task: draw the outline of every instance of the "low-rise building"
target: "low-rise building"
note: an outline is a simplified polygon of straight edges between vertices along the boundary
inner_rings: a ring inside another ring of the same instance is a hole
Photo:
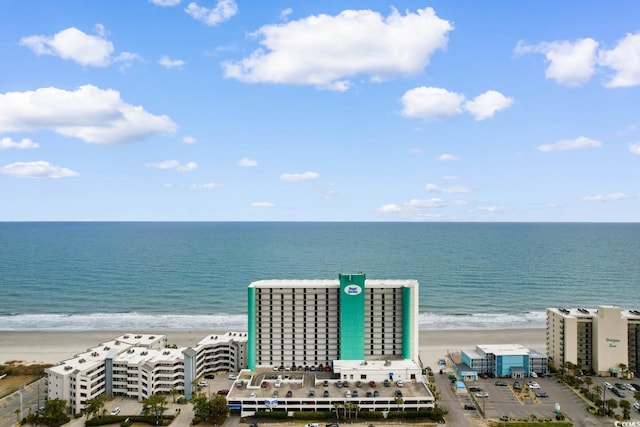
[[[544,375],[548,372],[547,359],[545,355],[538,351],[533,349],[529,349],[519,344],[500,344],[496,345],[479,345],[473,350],[463,350],[461,353],[461,363],[455,366],[459,372],[470,372],[475,372],[479,375],[484,374],[495,377],[510,377],[516,379],[522,378],[528,376],[533,372]]]

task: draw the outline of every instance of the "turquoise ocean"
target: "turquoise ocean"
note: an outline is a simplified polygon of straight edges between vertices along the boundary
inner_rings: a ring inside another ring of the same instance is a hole
[[[640,224],[594,223],[378,223],[130,222],[46,222],[38,223],[0,223],[0,330],[203,330],[246,330],[247,286],[253,281],[267,279],[335,279],[339,273],[364,272],[370,279],[414,279],[420,282],[420,328],[425,330],[531,328],[544,327],[546,307],[594,307],[598,305],[615,305],[629,309],[640,309]]]

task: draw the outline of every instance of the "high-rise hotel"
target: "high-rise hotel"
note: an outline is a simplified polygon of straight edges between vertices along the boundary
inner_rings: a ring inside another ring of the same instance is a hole
[[[596,309],[576,308],[569,309],[559,308],[547,308],[547,326],[546,335],[547,355],[552,366],[558,369],[566,366],[567,361],[581,369],[592,370],[599,375],[619,375],[621,366],[636,375],[640,374],[640,311],[630,310],[622,310],[618,307],[610,306],[601,306]]]
[[[418,282],[414,280],[367,280],[364,273],[351,274],[339,274],[338,280],[266,280],[254,282],[249,286],[248,303],[248,340],[247,357],[249,370],[262,366],[308,367],[324,366],[339,360],[381,361],[402,360],[418,361]]]

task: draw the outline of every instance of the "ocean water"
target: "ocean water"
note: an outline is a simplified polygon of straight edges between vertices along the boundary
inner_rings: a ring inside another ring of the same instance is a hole
[[[339,273],[364,272],[369,279],[400,278],[420,281],[420,329],[535,328],[544,327],[546,307],[593,307],[599,305],[615,305],[630,309],[640,309],[638,294],[640,287],[640,224],[546,223],[248,223],[237,222],[163,223],[87,223],[0,223],[0,330],[171,330],[198,329],[246,330],[247,286],[253,281],[265,279],[336,279]]]

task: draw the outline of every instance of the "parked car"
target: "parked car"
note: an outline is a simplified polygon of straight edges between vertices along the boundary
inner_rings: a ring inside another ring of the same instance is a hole
[[[496,381],[495,384],[497,386],[507,386],[507,383],[504,381]]]
[[[215,375],[213,374],[207,374],[203,376],[205,377],[203,378],[208,379],[213,379],[211,380],[215,379]]]
[[[348,389],[345,393],[345,397],[347,398],[351,398],[351,393]]]
[[[218,390],[217,393],[219,395],[228,395],[229,391],[228,389],[221,389],[223,390]]]
[[[281,387],[281,380],[276,380],[275,384],[273,385],[277,388]]]
[[[288,390],[286,394],[287,399],[288,398],[292,397],[292,390]]]
[[[342,388],[343,386],[343,384],[341,380],[337,380],[335,384],[337,388]]]
[[[329,385],[329,384],[328,380],[324,380],[323,382],[323,386],[326,387],[330,386]]]
[[[366,397],[369,398],[373,396],[373,393],[371,391],[367,391],[366,393]]]
[[[540,385],[536,382],[528,382],[527,385],[530,389],[539,389],[540,387]]]
[[[277,390],[276,390],[272,393],[272,397],[274,398],[278,398],[279,394]]]
[[[613,389],[613,385],[608,382],[604,382],[603,384],[605,388],[606,387],[608,389]]]
[[[625,393],[620,390],[617,388],[613,388],[611,391],[617,396],[623,398],[621,397],[625,397]]]
[[[384,382],[384,386],[386,387],[390,387],[391,385],[391,383],[389,379],[385,379]]]
[[[540,391],[535,393],[535,396],[541,398],[547,398],[548,396],[548,394],[547,393],[543,391]]]
[[[521,386],[520,388],[520,383],[517,381],[516,380],[513,384],[513,389],[516,390],[520,390]]]
[[[396,390],[394,395],[395,395],[396,398],[402,398],[403,396],[402,392],[400,390]]]
[[[638,402],[637,402],[633,404],[633,406],[636,410],[640,411],[640,403]]]
[[[308,396],[311,397],[315,397],[315,392],[316,391],[312,390],[310,391]]]
[[[236,386],[238,387],[242,387],[244,386],[244,382],[243,380],[240,380],[236,381]]]
[[[118,415],[120,412],[120,408],[118,407],[116,407],[112,409],[110,413],[112,415]]]
[[[355,398],[360,396],[359,395],[359,394],[357,390],[353,390],[351,395],[353,395],[351,396]]]
[[[229,380],[235,380],[237,379],[237,375],[233,374],[229,374],[228,377]]]
[[[262,381],[261,384],[261,388],[267,388],[268,384],[267,381]]]
[[[208,382],[206,381],[201,381],[197,383],[198,387],[206,387],[208,386]]]
[[[375,388],[377,385],[378,384],[374,381],[370,381],[369,384],[369,386]]]
[[[356,381],[355,385],[357,386],[355,387],[361,387],[362,383],[361,381]]]
[[[478,398],[489,398],[489,394],[486,392],[480,392],[475,394],[475,396]]]
[[[470,404],[465,404],[464,407],[465,410],[474,410],[477,408],[474,405]]]
[[[373,394],[373,397],[380,397],[380,394],[378,390],[375,390]]]
[[[614,383],[615,387],[621,390],[625,390],[626,388],[624,384],[620,383]]]
[[[256,392],[252,392],[250,395],[250,398],[255,398],[257,397],[257,393]]]
[[[399,378],[396,382],[396,385],[399,387],[404,387],[404,382],[400,379]]]
[[[479,392],[483,391],[483,389],[479,387],[475,386],[472,386],[467,389],[471,392]]]
[[[329,391],[327,390],[325,390],[323,394],[323,397],[328,398],[329,396]]]

